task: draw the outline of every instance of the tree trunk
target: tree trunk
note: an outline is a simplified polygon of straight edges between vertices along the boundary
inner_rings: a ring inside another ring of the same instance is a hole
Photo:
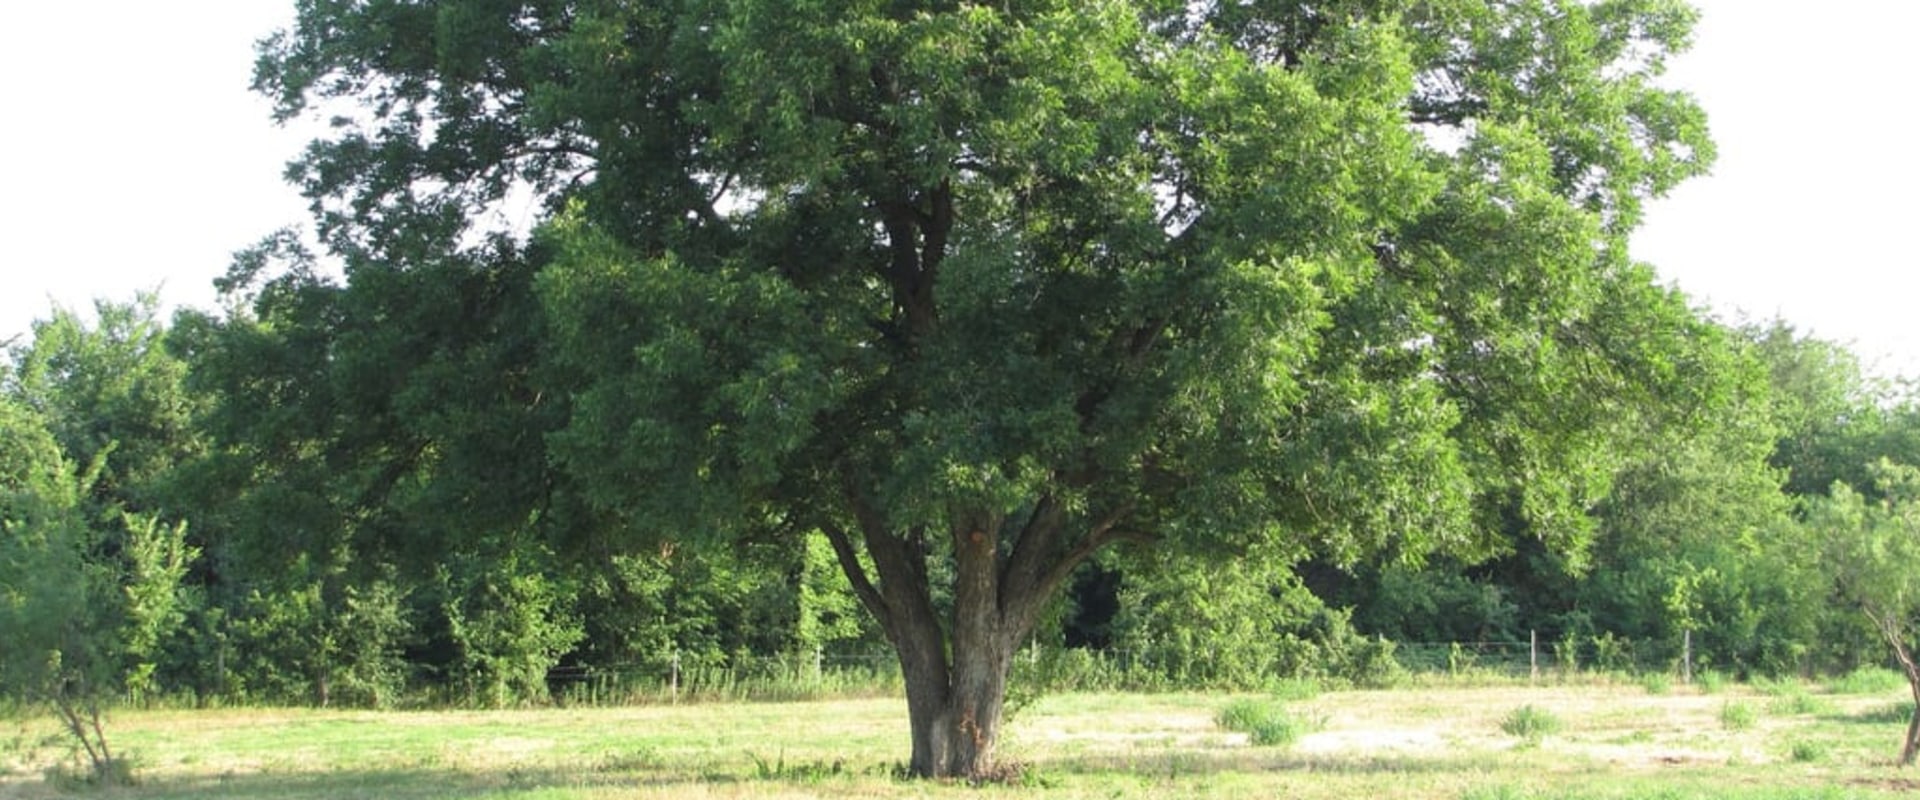
[[[1912,766],[1920,755],[1920,663],[1916,662],[1907,644],[1906,631],[1902,616],[1896,612],[1884,611],[1869,605],[1862,609],[1878,628],[1893,651],[1908,682],[1910,690],[1915,700],[1915,708],[1910,718],[1898,763],[1901,767]]]
[[[989,520],[962,526],[954,532],[955,585],[951,625],[945,629],[933,614],[893,613],[889,628],[899,654],[907,693],[912,741],[911,773],[917,777],[983,779],[995,775],[994,752],[1015,648],[1032,626],[1024,604],[1014,604],[1015,613],[1007,613],[1007,598],[1002,596],[996,536],[988,533],[999,520]],[[916,598],[906,608],[932,608]]]
[[[1920,687],[1916,687],[1914,693],[1916,697],[1916,707],[1910,719],[1906,734],[1905,741],[1899,761],[1900,766],[1912,766],[1916,760],[1916,756],[1920,756]]]
[[[1903,642],[1895,643],[1895,650],[1909,684],[1910,691],[1915,701],[1915,708],[1911,715],[1900,757],[1898,762],[1901,767],[1912,766],[1920,754],[1920,665],[1917,665]]]
[[[912,758],[908,771],[916,777],[990,779],[996,776],[995,746],[1002,716],[1011,658],[999,656],[1010,648],[954,641],[957,656],[945,682],[924,670],[907,672],[905,677],[912,742]]]
[[[1030,633],[1046,600],[1056,594],[1078,564],[1119,537],[1113,526],[1129,510],[1124,506],[1089,526],[1075,541],[1064,539],[1065,513],[1049,496],[1038,501],[1024,525],[1008,527],[1006,517],[991,512],[962,515],[950,530],[953,572],[951,616],[943,619],[933,604],[927,564],[929,549],[926,528],[892,529],[859,485],[849,479],[844,485],[848,505],[858,523],[858,539],[847,529],[829,523],[822,528],[857,596],[881,624],[900,661],[907,696],[912,742],[911,774],[917,777],[983,780],[1000,777],[994,752],[1016,649]],[[857,552],[856,541],[864,545],[874,570],[871,577]]]

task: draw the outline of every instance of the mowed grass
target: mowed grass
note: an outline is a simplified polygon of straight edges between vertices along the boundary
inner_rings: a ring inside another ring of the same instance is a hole
[[[1904,726],[1898,689],[1850,694],[1818,692],[1820,703],[1771,703],[1757,691],[1731,686],[1709,695],[1678,686],[1657,695],[1632,682],[1610,685],[1458,688],[1444,684],[1379,692],[1332,692],[1305,699],[1259,697],[1315,724],[1286,747],[1260,746],[1217,724],[1222,708],[1251,696],[1075,694],[1043,698],[1017,712],[1001,741],[1001,758],[1023,765],[1019,780],[980,787],[900,780],[895,774],[908,749],[904,702],[896,699],[496,711],[391,712],[248,710],[121,712],[112,719],[112,741],[135,759],[138,785],[97,795],[148,798],[520,798],[524,799],[905,797],[1198,798],[1461,798],[1465,800],[1556,798],[1834,798],[1906,796],[1920,790],[1920,773],[1891,765]],[[0,723],[0,797],[73,797],[42,776],[64,753],[49,721],[13,720]],[[1501,730],[1518,707],[1550,715],[1561,723],[1550,735],[1528,739]],[[1722,712],[1731,701],[1756,708],[1758,718],[1746,728],[1723,725]]]

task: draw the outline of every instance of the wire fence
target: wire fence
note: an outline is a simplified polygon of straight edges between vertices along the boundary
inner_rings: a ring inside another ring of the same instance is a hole
[[[1643,673],[1669,673],[1689,681],[1694,671],[1693,635],[1686,631],[1678,642],[1618,637],[1605,633],[1595,636],[1567,637],[1549,641],[1535,634],[1527,640],[1498,640],[1467,642],[1409,642],[1396,644],[1395,655],[1399,662],[1414,673],[1458,673],[1478,671],[1517,676],[1537,676],[1543,673],[1593,671]]]
[[[903,687],[897,657],[886,651],[838,652],[815,651],[801,654],[694,659],[671,654],[650,663],[557,667],[548,673],[548,684],[555,701],[600,704],[726,700],[792,700],[836,696],[898,694]],[[1688,633],[1678,642],[1629,639],[1608,634],[1547,640],[1535,634],[1527,640],[1395,643],[1391,657],[1410,674],[1530,678],[1586,672],[1664,673],[1685,682],[1693,678],[1692,634]],[[1147,653],[1119,648],[1099,650],[1028,646],[1016,660],[1016,677],[1053,689],[1147,689],[1179,687],[1178,675],[1163,674],[1169,667]],[[1276,674],[1258,677],[1275,681],[1300,677]]]
[[[896,693],[902,687],[898,663],[892,654],[876,652],[836,653],[816,652],[804,654],[697,659],[671,654],[655,662],[584,666],[560,666],[549,670],[546,683],[557,701],[593,704],[748,699],[776,700],[864,694]]]

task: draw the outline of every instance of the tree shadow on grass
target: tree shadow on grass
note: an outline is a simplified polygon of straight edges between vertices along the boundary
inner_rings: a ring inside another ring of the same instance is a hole
[[[1914,712],[1914,701],[1904,700],[1857,712],[1837,714],[1829,717],[1831,721],[1847,723],[1879,725],[1904,725],[1909,722]]]
[[[1373,754],[1332,754],[1244,748],[1145,751],[1137,753],[1108,753],[1040,758],[1027,762],[1026,767],[1042,774],[1052,773],[1093,775],[1119,772],[1146,775],[1181,775],[1265,772],[1292,772],[1353,775],[1458,773],[1492,769],[1503,764],[1500,753],[1470,752],[1439,754],[1391,753]]]
[[[595,796],[639,790],[667,797],[696,787],[739,786],[764,783],[770,786],[821,785],[867,779],[892,772],[885,765],[857,771],[818,772],[800,765],[779,774],[766,774],[766,765],[643,766],[588,761],[545,765],[504,764],[493,770],[410,768],[312,771],[273,771],[211,775],[160,776],[143,779],[136,788],[137,796],[162,800],[208,799],[213,800],[337,800],[341,798],[380,798],[384,800],[445,800],[480,797],[490,798]]]

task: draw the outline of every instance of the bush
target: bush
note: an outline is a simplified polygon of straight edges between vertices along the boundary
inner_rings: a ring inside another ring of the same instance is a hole
[[[1558,732],[1563,726],[1562,721],[1550,711],[1530,705],[1525,705],[1511,711],[1500,723],[1501,731],[1531,743],[1536,743],[1548,736]]]
[[[1369,640],[1363,639],[1349,645],[1349,657],[1343,676],[1359,688],[1378,689],[1397,688],[1407,684],[1410,674],[1406,667],[1400,663],[1395,654],[1396,644],[1383,636]]]
[[[1590,638],[1595,652],[1594,661],[1598,669],[1618,671],[1630,670],[1634,663],[1631,640],[1617,637],[1610,631]]]
[[[1716,670],[1706,670],[1697,675],[1695,683],[1702,693],[1713,694],[1723,690],[1727,682],[1726,675]]]
[[[1734,731],[1751,729],[1757,722],[1757,712],[1751,705],[1741,702],[1730,701],[1723,704],[1719,714],[1719,719],[1723,728]]]
[[[1223,729],[1248,734],[1250,743],[1257,746],[1289,746],[1317,726],[1293,714],[1275,700],[1242,699],[1231,702],[1216,715],[1216,723]]]
[[[1642,677],[1641,684],[1648,693],[1654,695],[1664,695],[1671,692],[1671,677],[1664,673],[1649,673]]]

